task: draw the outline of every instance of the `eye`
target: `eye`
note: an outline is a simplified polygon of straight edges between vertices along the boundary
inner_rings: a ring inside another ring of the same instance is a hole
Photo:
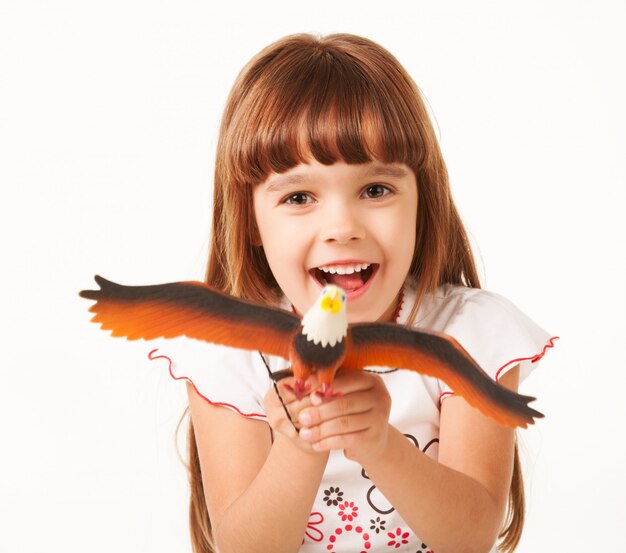
[[[304,205],[312,203],[312,198],[308,193],[302,192],[297,192],[290,195],[283,199],[282,203],[290,205]]]
[[[345,301],[346,297],[345,294],[342,294],[342,301]]]
[[[391,193],[391,189],[387,186],[382,184],[374,184],[366,187],[362,194],[364,197],[372,199],[380,198],[387,195]]]

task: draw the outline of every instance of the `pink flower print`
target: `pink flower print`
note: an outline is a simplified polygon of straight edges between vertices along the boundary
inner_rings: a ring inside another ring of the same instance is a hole
[[[339,506],[339,510],[338,514],[343,522],[347,520],[352,521],[358,516],[357,510],[358,512],[358,506],[355,506],[353,501],[346,501]]]
[[[392,539],[386,544],[390,547],[395,547],[396,549],[404,545],[408,544],[409,532],[402,532],[402,528],[398,528],[393,532],[388,532],[388,537]]]

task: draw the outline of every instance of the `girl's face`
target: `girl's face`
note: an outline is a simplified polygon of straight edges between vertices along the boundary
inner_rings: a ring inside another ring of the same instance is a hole
[[[305,313],[317,298],[325,283],[335,283],[347,291],[347,313],[349,322],[390,320],[397,304],[399,294],[412,262],[415,244],[418,196],[415,175],[406,165],[375,162],[357,165],[339,162],[329,166],[314,161],[309,164],[301,164],[282,174],[272,174],[254,189],[254,208],[261,241],[269,265],[278,284],[299,313]]]

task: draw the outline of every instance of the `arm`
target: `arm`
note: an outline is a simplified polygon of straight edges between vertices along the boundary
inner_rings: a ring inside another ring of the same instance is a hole
[[[272,444],[270,428],[266,422],[247,419],[227,409],[210,405],[188,384],[189,405],[193,422],[201,467],[203,484],[207,506],[210,515],[214,539],[221,553],[238,552],[296,552],[301,544],[313,502],[327,462],[328,453],[315,453],[311,449],[297,445],[295,429],[292,438],[278,432]],[[275,394],[273,390],[266,397],[269,418],[271,412],[278,413]],[[297,406],[290,404],[290,409],[297,413]]]
[[[360,462],[370,478],[398,511],[414,532],[438,553],[463,552],[488,552],[495,542],[503,519],[512,472],[514,445],[514,430],[501,426],[468,405],[463,398],[454,395],[441,403],[439,459],[435,461],[416,448],[394,427],[380,422],[381,415],[385,415],[386,407],[381,408],[375,403],[363,409],[339,404],[345,397],[307,411],[314,418],[311,440],[317,450],[342,447],[351,457]],[[500,383],[516,391],[518,382],[518,367],[503,376]],[[366,401],[367,393],[359,390],[352,400],[353,404]],[[364,377],[374,382],[372,389],[379,404],[381,396],[378,383],[369,376]],[[346,409],[356,413],[347,415]]]
[[[452,396],[441,404],[439,458],[437,462],[413,447],[397,430],[393,429],[385,454],[365,468],[379,489],[392,503],[411,527],[429,546],[439,553],[462,551],[488,552],[495,542],[503,520],[512,472],[514,445],[514,430],[501,426],[468,405],[462,397]],[[504,375],[500,382],[512,389],[517,389],[517,368]],[[395,466],[395,471],[388,471],[388,466]]]

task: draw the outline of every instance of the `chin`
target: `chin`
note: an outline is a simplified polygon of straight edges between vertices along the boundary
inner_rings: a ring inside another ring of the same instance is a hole
[[[397,309],[397,303],[399,300],[400,292],[391,298],[382,304],[380,301],[376,302],[379,305],[367,305],[361,304],[357,301],[351,306],[348,302],[347,309],[348,320],[350,323],[363,322],[390,322]]]
[[[346,308],[348,323],[358,323],[377,322],[383,315],[385,311],[380,308],[371,308],[365,307],[359,308],[359,306],[352,306],[348,303]]]

